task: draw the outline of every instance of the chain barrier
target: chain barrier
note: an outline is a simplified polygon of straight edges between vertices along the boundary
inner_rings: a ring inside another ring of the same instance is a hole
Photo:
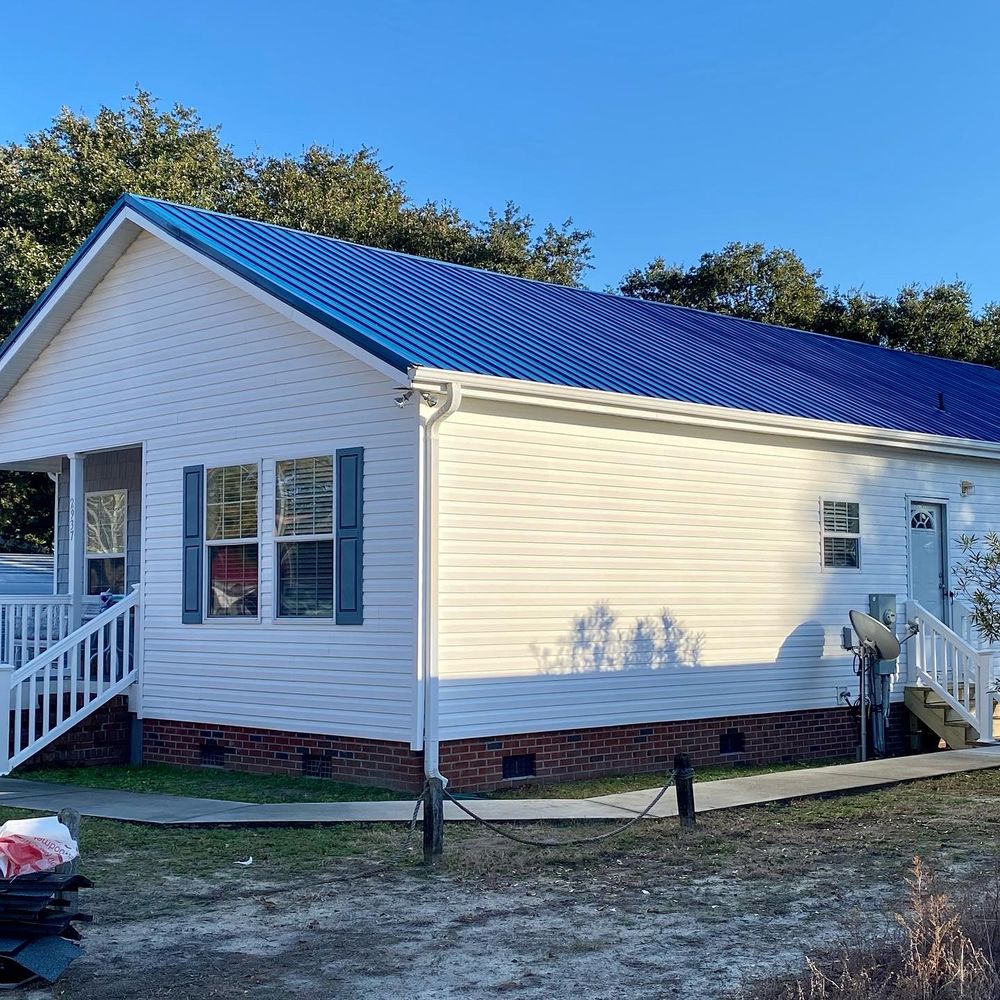
[[[533,847],[552,848],[583,845],[597,843],[620,835],[647,816],[674,783],[677,777],[690,777],[694,772],[687,768],[681,776],[674,770],[670,771],[667,781],[644,810],[616,829],[591,837],[555,841],[545,840],[535,840],[517,835],[479,816],[451,794],[445,786],[443,793],[454,805],[481,826],[502,837],[520,844]],[[410,826],[411,831],[415,829],[421,800],[417,803]]]

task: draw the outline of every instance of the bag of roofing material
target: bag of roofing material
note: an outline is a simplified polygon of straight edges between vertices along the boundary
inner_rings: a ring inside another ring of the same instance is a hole
[[[0,872],[3,878],[12,878],[27,873],[48,871],[79,856],[78,844],[72,837],[68,828],[54,816],[47,817],[8,821],[0,827]]]

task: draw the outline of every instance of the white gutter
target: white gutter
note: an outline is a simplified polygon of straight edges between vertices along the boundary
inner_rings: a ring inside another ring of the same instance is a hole
[[[695,426],[804,439],[822,440],[994,460],[1000,459],[1000,443],[907,431],[671,400],[492,376],[479,375],[418,367],[411,383],[415,388],[428,387],[461,379],[465,398],[477,398],[690,426]]]
[[[418,653],[423,690],[422,707],[422,740],[425,776],[447,782],[439,770],[438,705],[438,555],[438,506],[439,454],[438,429],[441,423],[459,409],[463,396],[462,385],[456,381],[427,388],[426,401],[437,400],[430,412],[420,416],[420,451],[421,473],[419,481],[420,501],[420,555],[421,581]],[[444,391],[443,403],[438,397]]]

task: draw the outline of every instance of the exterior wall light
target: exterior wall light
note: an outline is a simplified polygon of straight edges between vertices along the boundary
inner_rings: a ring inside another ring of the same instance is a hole
[[[972,495],[975,491],[975,485],[972,481],[964,480],[960,484],[960,491],[962,496],[964,497]]]

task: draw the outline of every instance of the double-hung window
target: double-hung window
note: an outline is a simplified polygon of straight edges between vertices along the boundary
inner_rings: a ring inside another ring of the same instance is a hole
[[[205,539],[207,550],[208,617],[213,618],[257,618],[259,611],[259,468],[255,463],[206,469],[206,500]]]
[[[275,489],[275,520],[277,583],[277,617],[327,619],[333,618],[334,596],[334,492],[332,455],[300,459],[277,461],[276,466]]]
[[[127,492],[123,490],[88,493],[85,498],[86,533],[87,594],[99,595],[108,591],[117,594],[124,594],[126,583]]]
[[[860,511],[858,503],[838,500],[822,500],[822,554],[824,567],[835,569],[860,569]]]

